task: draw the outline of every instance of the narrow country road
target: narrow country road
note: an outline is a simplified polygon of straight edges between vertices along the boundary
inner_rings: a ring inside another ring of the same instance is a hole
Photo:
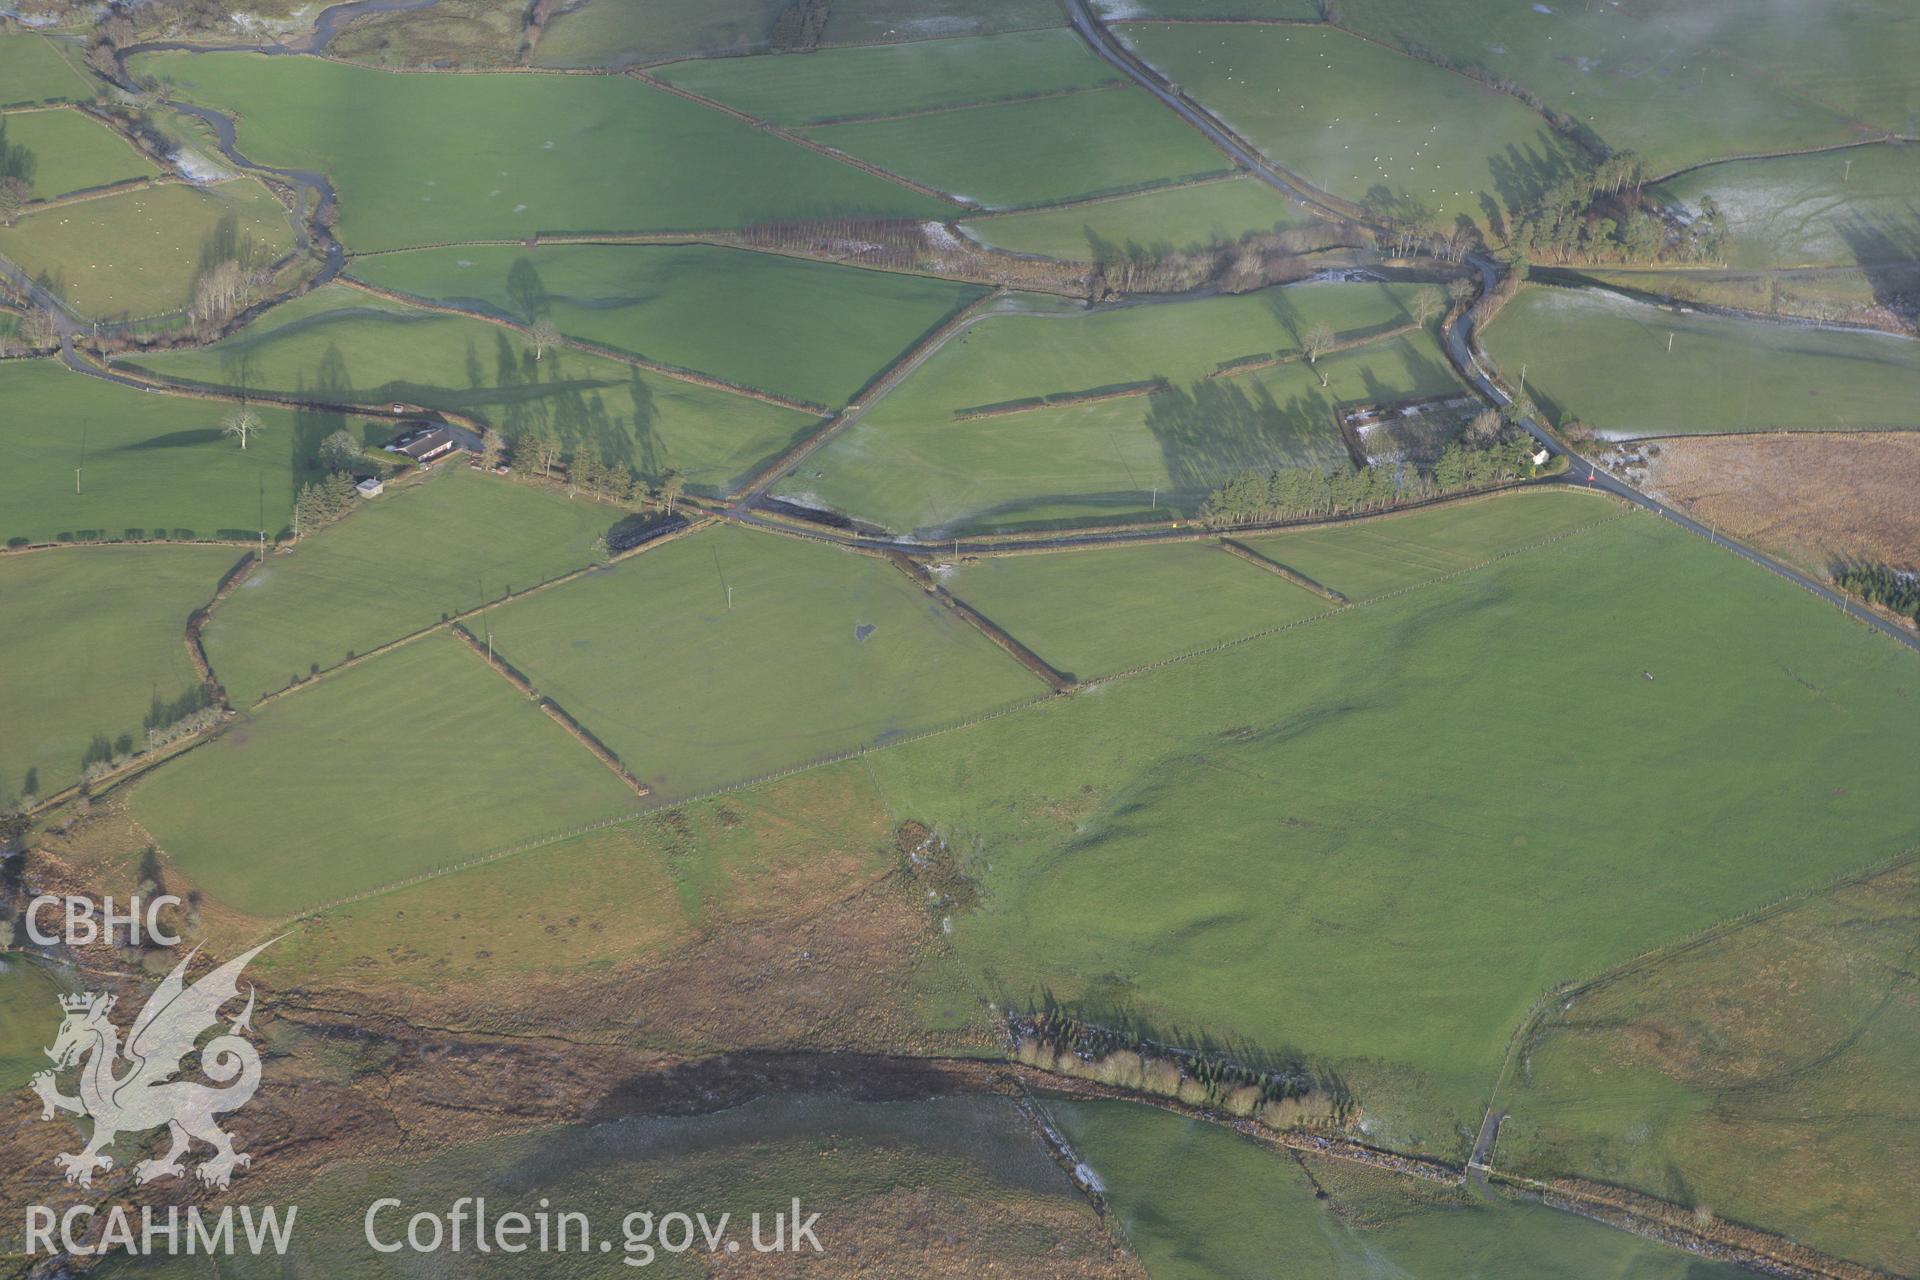
[[[1920,634],[1876,614],[1837,591],[1755,549],[1717,534],[1684,514],[1613,477],[1562,444],[1533,418],[1521,424],[1549,453],[1569,458],[1568,480],[1603,490],[1664,518],[1799,587],[1913,650],[1920,651]],[[1234,136],[1220,121],[1179,93],[1120,47],[1111,32],[1092,14],[1087,0],[1067,0],[1073,25],[1095,52],[1174,111],[1257,177],[1286,196],[1344,218],[1316,192]],[[1473,386],[1497,405],[1510,404],[1511,398],[1493,379],[1490,363],[1475,348],[1469,308],[1447,333],[1449,355]],[[1466,260],[1480,272],[1483,294],[1490,291],[1500,272],[1494,262],[1482,254],[1473,254]]]

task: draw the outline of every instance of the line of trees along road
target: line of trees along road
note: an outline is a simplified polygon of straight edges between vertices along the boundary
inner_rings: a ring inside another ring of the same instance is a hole
[[[1291,467],[1239,473],[1211,492],[1197,515],[1201,523],[1216,527],[1381,510],[1403,503],[1490,486],[1536,474],[1530,441],[1514,440],[1475,449],[1449,443],[1428,475],[1405,463],[1323,470],[1311,467]]]

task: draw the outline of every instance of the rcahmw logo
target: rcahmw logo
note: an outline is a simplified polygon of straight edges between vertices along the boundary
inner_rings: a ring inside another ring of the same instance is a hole
[[[45,1051],[56,1069],[37,1073],[30,1083],[43,1103],[43,1121],[63,1111],[92,1119],[94,1132],[82,1151],[55,1157],[69,1182],[89,1187],[95,1170],[112,1169],[113,1158],[103,1153],[119,1134],[167,1126],[172,1144],[162,1156],[135,1165],[137,1183],[185,1173],[181,1160],[195,1138],[215,1151],[193,1171],[202,1182],[222,1189],[229,1185],[235,1168],[251,1163],[214,1118],[237,1110],[253,1097],[261,1080],[259,1051],[246,1039],[255,1000],[250,987],[244,1009],[224,1033],[199,1046],[201,1034],[218,1026],[220,1006],[238,997],[238,976],[268,942],[224,964],[189,986],[183,974],[200,949],[195,948],[168,974],[134,1020],[123,1050],[120,1031],[108,1017],[117,1001],[111,994],[91,992],[59,997],[64,1016],[53,1046]],[[200,1049],[200,1070],[223,1088],[173,1078],[196,1047]],[[77,1096],[61,1094],[56,1073],[79,1067]]]
[[[43,1121],[65,1112],[92,1121],[91,1135],[81,1150],[54,1158],[69,1183],[89,1187],[96,1172],[114,1168],[108,1150],[119,1136],[166,1127],[170,1141],[164,1153],[133,1165],[137,1184],[184,1176],[196,1142],[213,1150],[191,1169],[198,1181],[212,1188],[228,1188],[237,1169],[252,1163],[216,1118],[239,1110],[255,1095],[261,1081],[260,1051],[247,1039],[255,1002],[251,986],[243,1010],[221,1029],[221,1007],[239,998],[239,976],[268,942],[229,961],[189,985],[184,977],[199,948],[184,957],[158,986],[125,1033],[110,1019],[117,1000],[109,993],[89,992],[59,997],[64,1016],[52,1047],[45,1050],[55,1069],[36,1074],[29,1083],[41,1100]],[[54,1251],[57,1226],[58,1245],[77,1255],[116,1248],[145,1252],[233,1252],[236,1245],[284,1252],[296,1211],[241,1207],[242,1237],[233,1235],[233,1206],[211,1215],[194,1206],[156,1216],[150,1207],[135,1221],[124,1206],[112,1207],[98,1239],[88,1243],[95,1210],[82,1204],[59,1215],[44,1205],[27,1210],[27,1249]],[[198,1053],[198,1071],[214,1083],[178,1078],[188,1057]],[[74,1095],[61,1092],[59,1075],[78,1069]]]

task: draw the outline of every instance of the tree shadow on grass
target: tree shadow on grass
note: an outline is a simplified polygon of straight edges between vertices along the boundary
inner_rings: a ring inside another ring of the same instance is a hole
[[[1237,473],[1296,465],[1316,465],[1323,455],[1332,451],[1332,401],[1318,388],[1280,403],[1263,383],[1254,382],[1251,392],[1234,379],[1201,379],[1185,390],[1174,386],[1151,396],[1144,423],[1160,446],[1173,489],[1196,492],[1212,490]],[[1315,448],[1316,439],[1327,447]]]

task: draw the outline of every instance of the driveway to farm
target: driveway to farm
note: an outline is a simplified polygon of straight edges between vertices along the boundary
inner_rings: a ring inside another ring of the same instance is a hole
[[[1350,220],[1321,193],[1281,169],[1239,139],[1217,119],[1127,52],[1089,9],[1088,0],[1066,0],[1074,27],[1098,55],[1132,79],[1265,183],[1288,196],[1340,218]],[[1829,587],[1748,546],[1725,537],[1608,474],[1560,442],[1535,419],[1527,419],[1522,425],[1550,454],[1567,456],[1571,468],[1565,481],[1600,489],[1664,518],[1807,591],[1913,650],[1920,650],[1920,635],[1876,614]],[[1476,348],[1469,311],[1461,314],[1447,334],[1449,356],[1472,384],[1497,405],[1510,404],[1512,397],[1494,380],[1491,363]],[[1490,292],[1500,272],[1494,261],[1482,255],[1470,255],[1467,260],[1480,273],[1483,294]]]

